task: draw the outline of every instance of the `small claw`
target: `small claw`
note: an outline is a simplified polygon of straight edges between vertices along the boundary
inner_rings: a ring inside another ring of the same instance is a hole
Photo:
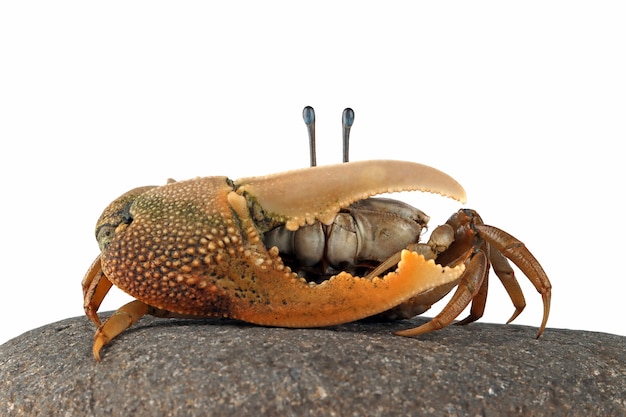
[[[258,203],[267,215],[277,220],[284,221],[288,230],[295,230],[299,227],[317,220],[329,225],[339,210],[354,202],[377,194],[404,191],[421,191],[435,193],[464,202],[467,196],[461,185],[450,176],[432,167],[412,162],[384,160],[349,162],[341,164],[309,168],[260,177],[245,178],[235,181],[238,194],[244,194]]]

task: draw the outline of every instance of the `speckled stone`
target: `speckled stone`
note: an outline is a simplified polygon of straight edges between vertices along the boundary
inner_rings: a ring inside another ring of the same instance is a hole
[[[193,321],[145,318],[103,350],[103,361],[98,363],[92,358],[91,347],[94,328],[83,316],[51,324],[28,332],[0,346],[0,416],[227,416],[256,415],[279,416],[375,416],[390,415],[477,416],[512,415],[535,416],[626,416],[626,337],[600,333],[548,329],[540,340],[534,339],[536,328],[475,323],[468,326],[451,326],[447,329],[412,339],[392,335],[391,331],[423,323],[423,318],[397,323],[356,323],[322,329],[293,329],[267,328],[221,320]]]

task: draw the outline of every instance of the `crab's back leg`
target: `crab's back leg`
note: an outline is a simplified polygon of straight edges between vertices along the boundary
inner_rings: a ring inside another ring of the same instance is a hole
[[[510,323],[523,311],[526,305],[526,301],[520,286],[508,261],[500,252],[490,245],[490,258],[493,269],[503,285],[513,303],[515,310],[507,322]]]
[[[485,240],[506,257],[519,267],[522,272],[526,275],[542,297],[544,309],[543,319],[537,336],[539,338],[545,329],[550,311],[551,293],[551,284],[544,270],[536,259],[523,243],[511,235],[498,228],[486,225],[476,224],[475,228]]]

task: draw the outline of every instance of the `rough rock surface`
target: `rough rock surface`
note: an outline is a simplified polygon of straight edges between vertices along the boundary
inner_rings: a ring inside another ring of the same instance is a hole
[[[144,318],[103,350],[103,362],[97,363],[90,352],[94,327],[83,316],[51,324],[28,332],[0,346],[0,416],[201,416],[217,415],[320,416],[434,415],[439,416],[547,415],[566,416],[626,416],[626,337],[607,334],[554,329],[548,329],[540,340],[535,339],[536,328],[475,323],[468,326],[451,326],[445,330],[410,339],[391,335],[391,331],[422,323],[424,319],[393,323],[356,323],[323,329],[291,329],[267,328],[221,320],[193,321]]]

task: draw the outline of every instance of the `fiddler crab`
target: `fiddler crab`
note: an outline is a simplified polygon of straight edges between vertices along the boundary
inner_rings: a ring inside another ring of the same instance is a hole
[[[310,142],[312,167],[270,175],[232,180],[224,176],[206,177],[132,189],[111,203],[97,221],[95,234],[101,251],[82,281],[85,315],[97,325],[92,354],[99,361],[101,348],[147,313],[154,316],[192,318],[223,317],[266,326],[303,328],[336,325],[377,315],[395,319],[409,318],[424,312],[456,287],[446,307],[435,317],[419,327],[395,332],[402,336],[414,336],[446,327],[471,303],[469,316],[456,323],[466,324],[481,318],[486,304],[489,271],[492,267],[511,298],[515,310],[508,323],[515,319],[525,307],[525,298],[508,260],[517,265],[543,297],[543,318],[537,336],[543,334],[550,311],[551,284],[540,264],[520,240],[495,227],[486,225],[473,209],[461,209],[433,231],[425,244],[418,241],[430,218],[421,211],[400,201],[370,197],[377,194],[413,190],[435,193],[466,203],[466,193],[460,184],[443,172],[414,162],[383,160],[348,162],[348,136],[355,117],[351,108],[343,112],[344,164],[315,166],[315,116],[311,106],[302,111]],[[134,297],[102,324],[96,312],[113,284]]]

